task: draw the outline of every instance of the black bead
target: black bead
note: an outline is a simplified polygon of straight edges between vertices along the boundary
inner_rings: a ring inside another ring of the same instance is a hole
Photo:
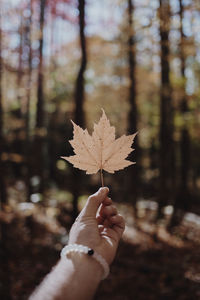
[[[89,249],[88,251],[88,255],[91,256],[94,254],[94,250],[93,249]]]

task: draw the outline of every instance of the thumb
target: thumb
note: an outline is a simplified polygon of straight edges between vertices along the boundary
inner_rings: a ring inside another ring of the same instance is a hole
[[[98,209],[100,205],[104,200],[108,194],[109,192],[109,191],[108,187],[102,187],[94,194],[89,197],[83,210],[82,215],[83,216],[92,217],[96,217],[96,214]]]

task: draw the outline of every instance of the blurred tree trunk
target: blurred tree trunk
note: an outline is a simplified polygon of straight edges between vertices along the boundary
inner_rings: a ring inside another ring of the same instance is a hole
[[[75,89],[75,108],[74,117],[75,123],[81,126],[83,128],[85,124],[84,113],[83,105],[84,107],[84,97],[85,99],[84,90],[84,74],[86,69],[87,61],[87,51],[86,47],[85,28],[85,0],[79,0],[78,2],[79,18],[79,34],[80,38],[81,54],[81,63],[76,82]],[[73,180],[74,184],[73,189],[73,219],[75,219],[78,213],[78,198],[80,193],[81,183],[81,173],[78,169],[73,169]]]
[[[17,82],[17,86],[18,92],[17,97],[19,108],[19,116],[21,119],[22,115],[22,104],[21,97],[22,99],[21,90],[21,86],[23,75],[22,64],[23,46],[23,33],[24,35],[23,28],[23,16],[21,12],[20,19],[20,26],[19,30],[20,40],[19,46],[18,59]]]
[[[2,155],[4,150],[4,141],[3,126],[4,128],[3,121],[3,106],[2,79],[3,70],[2,51],[2,27],[1,25],[2,21],[1,6],[0,8],[0,200],[1,210],[4,210],[5,205],[7,202],[7,195],[5,178],[6,174],[6,171]],[[8,238],[7,229],[7,225],[5,221],[1,220],[0,225],[0,261],[2,272],[2,274],[4,274],[1,279],[2,280],[1,285],[0,298],[3,299],[11,299],[10,292],[10,286],[9,253],[10,251],[8,245],[7,247]]]
[[[3,159],[2,155],[4,150],[4,144],[3,125],[3,110],[2,87],[2,75],[3,71],[2,54],[2,39],[1,20],[1,14],[0,17],[0,194],[1,204],[6,204],[7,197],[6,195],[5,176],[5,168]]]
[[[86,39],[85,36],[85,0],[79,0],[78,4],[79,16],[79,32],[80,38],[81,52],[82,56],[81,59],[81,63],[76,82],[75,89],[75,104],[76,102],[75,109],[75,122],[81,126],[82,128],[85,124],[83,107],[84,103],[84,74],[86,69],[87,61]]]
[[[129,97],[130,109],[128,119],[128,133],[131,134],[135,133],[137,130],[137,116],[136,93],[136,77],[135,79],[136,69],[135,48],[134,33],[133,20],[134,8],[132,0],[128,0],[128,52],[129,74],[129,79],[130,83],[129,90]],[[138,194],[138,154],[138,148],[137,137],[134,144],[135,151],[131,155],[130,160],[137,162],[137,164],[129,169],[128,174],[128,193],[129,193],[128,197],[130,197],[133,202],[136,211],[136,203]],[[137,216],[137,213],[134,215]]]
[[[188,128],[186,123],[186,119],[185,117],[189,110],[188,106],[187,97],[185,90],[186,79],[185,72],[185,53],[184,49],[185,41],[185,36],[183,30],[183,15],[184,13],[183,0],[179,0],[180,10],[179,9],[180,23],[180,44],[179,51],[181,63],[181,74],[183,85],[182,97],[181,99],[180,108],[182,116],[182,124],[180,144],[180,156],[181,160],[180,171],[180,180],[177,194],[175,200],[174,207],[174,211],[170,223],[170,227],[177,225],[181,220],[184,214],[188,207],[190,197],[188,183],[189,179],[190,159],[190,138]]]
[[[43,62],[44,58],[43,52],[44,38],[44,22],[45,12],[46,0],[40,0],[40,21],[39,25],[40,30],[39,45],[39,60],[38,71],[37,94],[37,99],[36,122],[36,127],[35,146],[34,148],[36,152],[35,159],[36,157],[35,165],[36,169],[36,173],[37,175],[38,173],[40,182],[38,191],[42,194],[43,194],[44,190],[44,179],[45,181],[44,174],[46,173],[45,166],[45,137],[46,135],[44,125],[45,127],[45,121],[44,98],[44,92],[43,88],[44,82],[44,77],[43,70],[44,66]]]
[[[169,0],[160,0],[159,16],[160,20],[160,44],[161,52],[161,78],[160,101],[160,131],[159,135],[160,143],[160,161],[159,165],[160,173],[159,196],[158,219],[162,217],[162,208],[169,203],[172,196],[172,186],[174,166],[173,147],[173,140],[172,136],[173,132],[173,113],[171,97],[170,71],[169,58],[170,53],[169,42],[170,18],[170,7]]]
[[[44,41],[43,37],[44,23],[45,10],[46,0],[40,0],[40,29],[39,48],[39,57],[38,74],[38,78],[37,97],[37,103],[36,122],[36,127],[38,128],[42,128],[44,125],[44,100],[43,83],[44,79],[43,70],[43,47]]]
[[[25,144],[26,144],[25,148],[26,166],[26,179],[27,197],[27,201],[30,201],[31,188],[30,183],[31,171],[31,167],[30,160],[32,159],[30,153],[30,104],[31,92],[32,72],[32,44],[31,40],[32,30],[32,24],[33,4],[33,0],[30,0],[28,6],[28,7],[30,11],[30,15],[27,20],[26,23],[26,30],[27,46],[29,50],[28,63],[27,85],[26,105],[25,114],[25,127],[26,139]]]

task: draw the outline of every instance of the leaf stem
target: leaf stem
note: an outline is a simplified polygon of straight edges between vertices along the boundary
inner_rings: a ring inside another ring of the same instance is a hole
[[[104,187],[103,173],[102,169],[100,169],[100,174],[102,187]]]

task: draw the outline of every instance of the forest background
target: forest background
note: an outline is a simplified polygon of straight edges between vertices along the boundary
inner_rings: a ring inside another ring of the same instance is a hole
[[[200,281],[200,270],[192,267],[199,248],[200,202],[200,19],[200,4],[198,0],[134,0],[96,0],[2,0],[0,4],[0,145],[1,257],[3,265],[1,276],[1,291],[4,299],[24,299],[58,258],[58,253],[67,240],[68,230],[88,195],[97,190],[100,185],[100,175],[85,175],[59,157],[73,154],[69,142],[73,132],[70,120],[91,132],[94,122],[98,121],[103,107],[111,123],[116,127],[117,136],[138,132],[133,152],[128,159],[138,163],[113,175],[104,172],[105,183],[110,189],[110,195],[128,222],[125,237],[120,253],[127,253],[128,262],[124,262],[119,255],[110,284],[102,286],[97,295],[97,299],[123,299],[130,299],[138,293],[137,299],[158,299],[162,294],[179,299],[195,299],[200,293],[196,283]],[[154,261],[156,269],[159,265],[154,259],[158,254],[150,258],[149,251],[160,251],[168,254],[162,256],[164,263],[170,253],[175,257],[181,257],[182,263],[175,265],[183,281],[173,278],[181,286],[180,290],[173,286],[167,269],[143,271],[144,264]],[[153,288],[154,276],[146,291],[139,292],[140,282],[134,289],[131,283],[136,273],[156,273],[159,287],[156,294],[149,295],[149,289]],[[143,261],[137,271],[131,270],[127,280],[124,270],[138,255],[144,258],[143,248],[147,250],[147,263]],[[122,280],[131,286],[125,291],[120,286],[118,280]],[[31,260],[36,262],[35,272],[30,276]],[[113,296],[109,286],[118,291],[119,298]],[[188,249],[194,259],[188,261]],[[51,254],[45,264],[46,253]],[[183,287],[186,283],[186,279],[188,296]],[[24,253],[29,248],[29,255]]]

